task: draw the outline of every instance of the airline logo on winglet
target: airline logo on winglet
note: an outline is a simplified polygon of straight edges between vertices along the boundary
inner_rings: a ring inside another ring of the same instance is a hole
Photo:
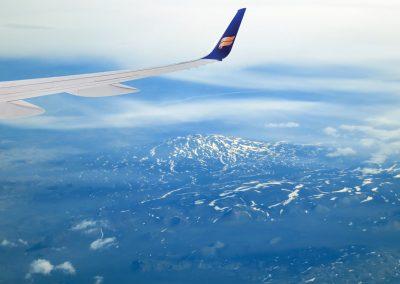
[[[233,44],[235,37],[236,36],[231,36],[229,37],[225,37],[221,39],[220,43],[218,48],[221,49],[224,47],[231,46]]]

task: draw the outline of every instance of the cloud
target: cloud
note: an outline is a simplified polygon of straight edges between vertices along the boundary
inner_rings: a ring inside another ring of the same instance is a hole
[[[76,274],[76,271],[72,264],[68,261],[65,262],[56,266],[55,269],[64,272],[65,274],[69,274],[72,275]]]
[[[373,168],[364,168],[360,170],[363,175],[374,175],[379,174],[385,171],[383,169]]]
[[[0,246],[4,247],[11,248],[17,247],[22,245],[23,246],[27,246],[28,244],[28,242],[22,239],[19,239],[15,242],[11,241],[7,239],[3,239],[0,243]]]
[[[382,164],[388,160],[388,158],[400,154],[400,141],[396,141],[398,142],[388,143],[380,143],[376,152],[372,154],[370,161],[372,163],[378,164]]]
[[[361,124],[345,124],[341,125],[337,128],[329,127],[324,128],[324,133],[333,137],[341,137],[341,141],[334,141],[338,146],[351,144],[352,148],[343,147],[334,152],[329,154],[330,157],[348,155],[354,155],[356,151],[369,155],[369,159],[366,161],[375,164],[383,164],[390,158],[396,159],[400,152],[400,128],[397,128],[394,123],[376,123],[377,121],[381,122],[386,121],[385,116],[385,109],[375,106],[380,114],[375,116],[370,112],[366,112],[365,118],[361,120]],[[356,115],[358,119],[363,118],[362,114]]]
[[[55,149],[32,147],[28,147],[24,148],[15,147],[10,149],[2,149],[0,152],[0,168],[6,169],[10,169],[16,166],[17,164],[22,162],[27,165],[32,165],[54,161],[62,155],[66,156],[70,155],[74,155],[82,153],[82,152],[72,147],[67,146],[65,147],[58,147]]]
[[[34,25],[17,24],[9,23],[11,24],[6,24],[2,26],[10,29],[25,30],[40,30],[51,29],[51,27],[42,26]]]
[[[92,220],[84,220],[82,221],[71,228],[71,230],[76,231],[84,230],[92,228],[96,226],[97,224],[97,222]]]
[[[31,263],[29,273],[32,274],[39,274],[48,275],[53,271],[54,267],[48,260],[42,259],[38,259],[36,260],[35,260]]]
[[[297,128],[301,125],[299,123],[295,122],[288,122],[284,123],[266,123],[265,126],[267,128]]]
[[[400,126],[400,111],[396,108],[392,109],[386,110],[384,112],[380,112],[376,115],[371,116],[373,117],[368,117],[366,120],[369,124],[375,127],[384,127],[399,128]]]
[[[356,151],[349,147],[345,147],[347,148],[337,148],[336,151],[332,152],[326,155],[329,157],[343,157],[356,155]]]
[[[59,271],[63,272],[63,273],[72,275],[76,274],[76,270],[73,266],[69,261],[67,261],[61,264],[55,266],[49,261],[45,259],[38,259],[33,261],[30,265],[29,273],[25,277],[29,278],[34,274],[50,275],[52,271],[58,270]]]
[[[35,30],[31,37],[27,37],[25,31],[7,30],[1,31],[1,35],[8,45],[0,47],[0,56],[20,56],[59,57],[94,56],[113,58],[126,64],[145,63],[149,64],[172,61],[176,58],[189,59],[208,53],[238,8],[244,6],[249,8],[237,43],[240,47],[232,55],[235,59],[232,64],[248,65],[263,62],[276,62],[277,57],[286,62],[300,61],[305,62],[362,62],[381,61],[399,58],[397,47],[400,41],[394,32],[400,28],[400,21],[398,17],[399,3],[393,0],[384,1],[372,0],[367,1],[351,0],[346,1],[328,0],[320,3],[313,0],[297,1],[289,1],[255,0],[250,2],[242,0],[200,1],[188,1],[174,0],[166,2],[161,0],[144,2],[137,0],[118,0],[111,2],[103,0],[89,2],[60,0],[57,4],[49,0],[43,0],[39,6],[35,0],[26,0],[23,5],[16,5],[14,0],[3,0],[0,15],[0,20],[3,25],[8,23],[47,27],[52,26],[51,30]],[[263,37],[258,33],[261,26],[263,30]]]
[[[116,245],[116,238],[114,237],[110,237],[108,238],[104,238],[98,239],[94,241],[90,244],[90,249],[93,250],[97,250],[107,248]]]
[[[364,138],[360,140],[360,144],[364,147],[369,148],[375,145],[377,144],[375,143],[377,143],[375,139],[368,138]]]
[[[328,92],[326,91],[366,93],[370,94],[375,92],[397,94],[400,90],[400,83],[392,80],[391,76],[385,75],[390,71],[380,70],[376,70],[376,75],[368,77],[354,78],[337,78],[335,72],[322,78],[318,75],[305,77],[294,74],[284,75],[252,71],[243,68],[232,66],[228,66],[226,62],[223,64],[214,64],[205,68],[201,68],[185,72],[179,72],[168,76],[201,83],[242,88],[272,90],[285,90],[315,92]],[[303,69],[313,68],[306,65],[300,65],[304,63],[292,63]],[[323,65],[331,63],[314,63]],[[369,66],[365,67],[358,68],[375,68]],[[263,63],[267,66],[270,63]],[[225,72],[228,67],[229,72]]]
[[[10,241],[6,239],[3,239],[1,243],[0,242],[0,246],[5,247],[16,247],[17,245],[13,242]]]
[[[323,129],[323,131],[326,135],[334,137],[338,137],[339,136],[338,133],[337,129],[336,129],[332,127],[327,127]]]
[[[2,123],[19,127],[57,129],[78,129],[115,127],[120,128],[128,128],[169,125],[175,124],[216,120],[220,119],[236,121],[248,121],[255,118],[264,118],[270,116],[278,115],[283,112],[289,113],[293,115],[305,113],[315,109],[319,110],[324,107],[322,103],[287,100],[255,99],[220,99],[166,103],[152,102],[145,102],[137,100],[121,99],[108,103],[107,110],[97,109],[94,111],[87,111],[90,106],[78,105],[73,105],[77,112],[82,108],[82,113],[72,116],[53,116],[45,115],[12,121],[4,121]]]
[[[400,140],[400,128],[392,129],[387,129],[379,128],[368,125],[342,125],[340,128],[347,131],[352,132],[359,132],[378,139],[387,141]]]
[[[24,246],[28,246],[28,242],[27,241],[20,238],[18,239],[18,243],[19,243]]]
[[[367,125],[343,125],[339,127],[343,131],[355,134],[355,137],[361,141],[361,145],[369,149],[371,156],[369,162],[373,163],[380,164],[384,163],[389,157],[400,154],[400,128],[386,128],[378,127],[365,124]]]
[[[102,284],[104,280],[104,277],[102,276],[98,276],[98,275],[94,277],[94,284]]]
[[[101,233],[103,236],[103,232],[101,228],[108,227],[108,225],[107,221],[103,220],[96,220],[86,219],[71,227],[72,232],[73,231],[77,231],[81,232],[85,234],[96,234]]]

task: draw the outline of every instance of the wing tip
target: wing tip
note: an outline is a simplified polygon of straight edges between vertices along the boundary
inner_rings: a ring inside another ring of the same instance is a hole
[[[231,22],[221,38],[218,43],[210,54],[202,59],[211,59],[221,61],[227,57],[230,53],[232,49],[238,33],[243,18],[246,11],[246,8],[239,9]]]

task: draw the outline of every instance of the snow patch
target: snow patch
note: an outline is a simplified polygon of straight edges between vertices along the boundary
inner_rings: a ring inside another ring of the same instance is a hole
[[[71,230],[75,231],[79,231],[84,230],[95,227],[97,224],[97,222],[92,220],[84,220],[82,221],[71,228]]]
[[[293,201],[298,198],[299,194],[299,191],[305,186],[302,184],[300,184],[295,187],[295,190],[290,193],[289,192],[288,199],[282,202],[284,203],[281,203],[285,206],[289,204]]]
[[[367,198],[361,201],[361,203],[364,203],[369,202],[373,200],[373,197],[369,196]]]
[[[351,188],[345,187],[344,188],[340,190],[334,191],[331,193],[344,193],[351,192]]]
[[[112,246],[115,245],[116,241],[116,238],[114,237],[110,237],[108,238],[101,238],[94,241],[90,244],[90,249],[93,250],[97,250],[107,248]]]
[[[362,184],[362,186],[364,186],[368,185],[372,183],[372,179],[365,179]]]

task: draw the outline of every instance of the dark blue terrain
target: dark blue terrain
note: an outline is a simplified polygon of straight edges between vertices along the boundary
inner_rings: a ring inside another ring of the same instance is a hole
[[[0,283],[19,283],[24,281],[38,283],[316,283],[396,283],[400,281],[398,240],[400,236],[399,203],[400,168],[395,161],[389,161],[382,167],[372,167],[354,158],[328,157],[331,149],[320,146],[260,142],[219,135],[194,135],[157,139],[145,139],[126,132],[123,137],[132,144],[116,145],[111,141],[90,139],[83,132],[71,147],[65,132],[63,141],[58,141],[57,132],[41,133],[47,140],[42,143],[34,142],[16,155],[10,152],[18,139],[13,131],[1,144],[3,168],[0,174]],[[46,144],[58,146],[58,151],[46,148]]]

